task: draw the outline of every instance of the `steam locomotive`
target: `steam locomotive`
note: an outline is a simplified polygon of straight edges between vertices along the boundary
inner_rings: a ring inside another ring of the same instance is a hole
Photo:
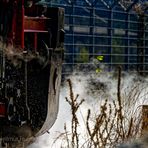
[[[61,76],[63,58],[64,26],[64,10],[61,8],[48,7],[44,5],[36,3],[38,1],[33,1],[29,0],[24,2],[24,0],[2,0],[0,3],[0,137],[2,146],[7,145],[11,147],[20,140],[27,143],[25,139],[30,139],[33,137],[39,136],[48,131],[54,123],[56,119],[58,111]]]

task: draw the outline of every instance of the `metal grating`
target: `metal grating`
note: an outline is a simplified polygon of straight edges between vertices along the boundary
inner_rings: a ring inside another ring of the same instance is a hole
[[[63,0],[52,0],[48,1],[48,5],[53,6],[65,7],[65,58],[64,69],[63,73],[70,73],[74,70],[76,65],[82,70],[84,66],[87,68],[94,65],[91,59],[96,59],[97,56],[102,55],[104,58],[101,64],[107,65],[109,70],[114,69],[117,65],[121,65],[125,71],[131,70],[148,71],[148,29],[147,0]]]

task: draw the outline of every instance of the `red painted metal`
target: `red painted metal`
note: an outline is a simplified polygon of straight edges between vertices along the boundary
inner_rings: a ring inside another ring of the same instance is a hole
[[[19,0],[17,0],[13,11],[12,27],[13,40],[15,45],[21,47],[23,50],[25,46],[25,33],[31,33],[33,34],[33,38],[32,40],[34,48],[35,49],[37,49],[38,44],[38,40],[37,40],[39,32],[40,33],[48,33],[47,26],[47,25],[50,20],[50,18],[39,16],[38,16],[42,10],[40,10],[40,7],[31,6],[33,7],[29,8],[30,7],[24,8],[24,0],[22,0],[21,4],[21,8],[19,5],[18,7]]]
[[[5,104],[0,102],[0,117],[5,117],[6,111]]]
[[[37,32],[35,32],[34,35],[34,48],[36,51],[37,47]]]
[[[24,22],[24,29],[36,30],[36,31],[40,30],[43,31],[47,31],[46,23],[48,19],[43,17],[25,17]]]
[[[24,0],[22,0],[22,25],[21,38],[21,48],[24,49],[24,19],[25,13],[24,4]]]
[[[11,28],[9,33],[8,36],[9,40],[11,40],[14,44],[16,46],[21,50],[22,48],[22,51],[25,47],[25,33],[28,33],[33,34],[33,38],[32,38],[34,49],[37,49],[37,40],[39,33],[48,33],[47,24],[49,24],[50,18],[44,17],[41,16],[42,9],[40,8],[42,7],[34,6],[34,4],[31,8],[29,7],[25,7],[24,4],[24,0],[11,0],[12,3],[13,1],[12,19],[10,25],[11,23]],[[7,7],[7,3],[5,1],[5,7]]]
[[[25,11],[24,9],[23,0],[20,3],[20,0],[15,0],[14,2],[13,9],[13,13],[12,26],[13,42],[15,46],[19,47],[20,49],[24,49],[24,15]]]
[[[11,34],[12,40],[13,42],[15,38],[16,26],[16,22],[15,24],[16,20],[16,18],[17,10],[16,12],[17,6],[17,1],[15,1],[13,7],[13,11],[12,24],[12,29]]]
[[[46,31],[42,30],[38,30],[30,29],[25,29],[24,32],[26,32],[30,33],[28,32],[33,33],[48,33],[48,31],[44,30]]]

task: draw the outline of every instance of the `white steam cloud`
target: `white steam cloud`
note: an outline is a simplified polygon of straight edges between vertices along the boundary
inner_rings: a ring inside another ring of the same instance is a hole
[[[117,96],[117,75],[116,73],[106,72],[102,72],[98,74],[92,73],[93,74],[82,73],[84,74],[79,73],[75,73],[67,78],[66,79],[70,78],[72,82],[73,86],[74,95],[79,94],[79,99],[85,99],[85,102],[83,103],[78,111],[79,124],[78,131],[82,138],[81,139],[80,144],[85,142],[86,133],[86,126],[84,120],[86,120],[87,113],[88,109],[92,109],[90,110],[95,114],[98,110],[100,105],[105,99],[109,99],[110,101],[115,100],[116,100]],[[63,81],[61,88],[60,99],[60,104],[59,113],[56,121],[54,125],[49,131],[49,133],[47,133],[37,139],[34,143],[27,147],[30,148],[57,148],[61,147],[63,141],[61,140],[57,140],[53,145],[53,143],[56,139],[61,133],[64,133],[64,125],[66,122],[67,130],[68,131],[70,131],[71,125],[71,113],[69,104],[66,102],[65,97],[69,97],[69,89],[68,85],[66,81]],[[122,72],[121,85],[121,96],[123,100],[122,100],[128,113],[129,112],[135,112],[138,106],[143,105],[148,105],[148,78],[144,78],[133,73],[132,74],[130,73]],[[130,99],[134,97],[133,101],[135,102],[131,102],[131,100],[127,100],[125,99]],[[131,107],[129,110],[129,106]]]
[[[105,99],[109,99],[109,101],[115,100],[117,97],[117,74],[110,72],[101,72],[97,74],[95,73],[95,69],[90,75],[90,71],[88,69],[83,73],[75,73],[70,76],[66,79],[70,78],[73,84],[73,89],[75,96],[79,93],[79,99],[85,99],[85,101],[80,107],[78,111],[79,124],[78,131],[81,137],[80,144],[85,142],[87,135],[85,122],[87,114],[89,108],[94,114],[99,110],[100,105]],[[61,140],[56,140],[60,134],[65,132],[64,129],[64,125],[66,122],[67,129],[70,133],[71,127],[71,111],[69,105],[64,98],[69,96],[69,88],[65,80],[61,87],[60,100],[59,113],[56,121],[53,127],[48,131],[50,132],[43,135],[39,137],[35,142],[27,148],[57,148],[61,147],[63,141]],[[121,82],[121,94],[122,100],[125,106],[126,113],[135,112],[138,106],[143,105],[148,105],[148,77],[144,78],[139,76],[135,73],[129,73],[123,72]],[[24,55],[20,49],[14,48],[12,44],[8,45],[4,44],[0,38],[0,53],[4,52],[8,59],[13,61],[12,62],[16,65],[20,63],[20,60],[24,60]],[[33,53],[29,53],[27,59],[28,60],[32,60],[38,56]],[[98,65],[98,61],[93,61],[94,64]],[[104,65],[98,66],[102,69],[104,69]],[[98,68],[95,66],[91,69]],[[132,98],[134,100],[129,100]],[[54,143],[55,140],[57,141]],[[130,105],[130,110],[129,108]]]

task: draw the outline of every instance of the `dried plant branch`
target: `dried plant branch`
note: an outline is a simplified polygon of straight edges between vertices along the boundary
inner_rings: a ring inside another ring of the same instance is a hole
[[[68,140],[68,136],[67,132],[68,134],[66,124],[64,124],[64,128],[65,134],[66,135],[67,147],[70,148],[69,139]]]
[[[90,109],[88,110],[86,120],[86,127],[88,138],[80,147],[80,143],[79,139],[81,135],[79,135],[78,130],[79,119],[77,116],[77,112],[84,100],[82,100],[78,101],[78,99],[79,95],[74,96],[71,80],[67,80],[69,85],[70,92],[69,97],[70,98],[66,97],[66,100],[71,107],[72,120],[71,121],[71,131],[72,131],[71,135],[65,134],[66,136],[67,146],[70,147],[74,148],[85,147],[86,144],[88,148],[96,148],[115,147],[116,144],[119,143],[126,141],[131,138],[137,137],[140,136],[141,132],[141,123],[142,119],[139,115],[137,119],[137,113],[140,114],[142,113],[137,109],[141,108],[135,109],[130,111],[130,114],[128,114],[129,110],[126,113],[127,106],[131,106],[132,105],[135,107],[131,102],[126,103],[124,99],[128,99],[134,103],[139,98],[141,94],[142,93],[137,90],[142,90],[142,88],[137,87],[139,86],[134,86],[131,88],[132,92],[128,92],[127,96],[122,97],[121,90],[121,68],[119,68],[118,74],[117,95],[117,99],[110,102],[106,99],[102,105],[101,105],[95,118],[92,122],[91,120],[92,118],[92,114]],[[67,130],[65,125],[65,133],[67,133]]]
[[[76,113],[81,104],[84,102],[84,99],[79,102],[79,103],[77,102],[79,95],[77,94],[75,98],[73,92],[72,88],[72,84],[70,79],[67,80],[69,87],[70,91],[69,100],[66,96],[66,101],[68,102],[71,107],[72,117],[72,122],[71,126],[72,132],[72,137],[71,142],[72,140],[72,146],[73,148],[76,147],[78,148],[79,146],[79,139],[77,129],[79,123],[78,120]]]

